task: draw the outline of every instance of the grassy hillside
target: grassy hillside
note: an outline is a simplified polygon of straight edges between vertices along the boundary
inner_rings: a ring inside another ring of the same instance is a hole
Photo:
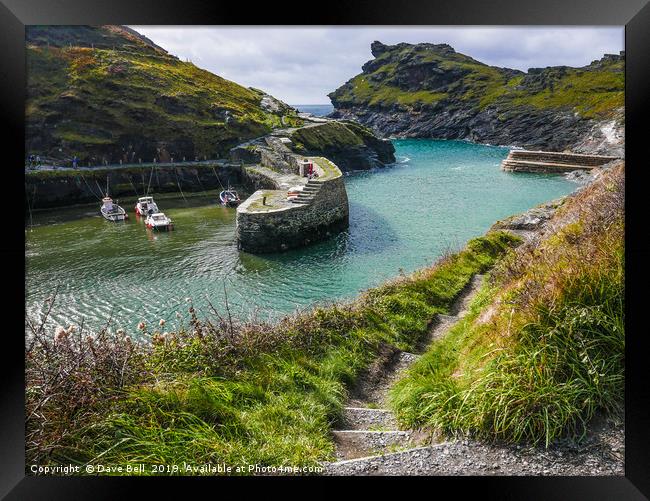
[[[464,250],[446,257],[434,266],[369,291],[352,303],[340,304],[287,318],[276,325],[256,324],[232,325],[225,307],[206,321],[195,318],[192,306],[187,304],[194,318],[182,332],[164,332],[164,325],[142,326],[141,333],[150,343],[135,343],[123,332],[102,332],[93,337],[74,329],[60,329],[53,342],[50,334],[34,329],[36,342],[26,350],[27,378],[27,463],[50,464],[61,462],[83,463],[101,457],[102,464],[199,464],[208,463],[313,466],[331,457],[334,450],[329,428],[343,408],[347,387],[362,369],[388,348],[413,349],[435,313],[445,313],[455,297],[475,274],[487,270],[517,239],[501,232],[470,241]]]
[[[478,111],[494,105],[502,113],[524,109],[530,107],[537,109],[563,109],[572,110],[587,118],[608,116],[624,105],[624,59],[619,56],[606,56],[602,59],[582,68],[556,67],[532,69],[527,72],[490,66],[457,52],[447,44],[398,44],[390,47],[374,41],[372,51],[376,58],[363,65],[363,72],[350,80],[329,95],[336,108],[365,107],[380,109],[402,108],[408,110],[458,108]]]
[[[239,141],[263,134],[277,126],[300,124],[295,111],[277,100],[262,103],[264,92],[243,87],[174,57],[130,29],[116,26],[54,26],[26,28],[28,95],[26,110],[28,152],[55,159],[70,160],[75,154],[85,163],[116,162],[176,158],[214,158],[224,156],[228,149]]]
[[[596,411],[612,412],[621,409],[624,384],[624,168],[620,166],[563,204],[552,221],[552,229],[539,245],[523,245],[512,253],[492,272],[491,280],[474,303],[470,314],[423,356],[392,391],[392,404],[402,423],[408,426],[429,426],[450,434],[465,432],[484,438],[512,441],[528,440],[547,444],[563,435],[581,435]]]

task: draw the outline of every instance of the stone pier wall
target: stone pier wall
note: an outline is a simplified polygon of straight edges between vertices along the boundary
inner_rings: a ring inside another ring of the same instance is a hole
[[[507,158],[501,162],[502,169],[506,171],[517,172],[558,173],[580,170],[590,170],[596,167],[599,167],[618,159],[618,157],[610,156],[579,154],[563,152],[552,152],[517,150],[511,150]]]
[[[320,188],[309,203],[297,204],[286,202],[286,187],[282,190],[259,190],[239,206],[237,212],[237,226],[236,231],[239,249],[253,253],[265,253],[282,251],[307,245],[327,238],[349,226],[349,210],[348,199],[343,177],[337,167],[331,164],[335,170],[335,174],[325,175],[318,182]],[[261,204],[264,196],[268,198],[277,197],[276,202],[267,207]],[[294,177],[293,184],[304,183],[305,178]],[[270,183],[286,185],[274,178]],[[259,168],[258,174],[265,172]]]

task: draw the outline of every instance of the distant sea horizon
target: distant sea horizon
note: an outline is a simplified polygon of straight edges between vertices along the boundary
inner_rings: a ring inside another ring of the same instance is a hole
[[[316,116],[325,116],[333,112],[334,108],[332,104],[292,104],[292,106],[297,109],[301,112],[310,113]]]

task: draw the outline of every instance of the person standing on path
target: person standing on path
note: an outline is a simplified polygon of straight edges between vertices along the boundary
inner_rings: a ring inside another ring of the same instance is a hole
[[[78,160],[76,154],[73,158],[72,165],[73,163],[73,168],[77,169],[77,164]]]

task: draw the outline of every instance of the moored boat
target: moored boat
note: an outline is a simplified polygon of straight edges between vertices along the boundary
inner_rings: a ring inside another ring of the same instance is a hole
[[[171,219],[161,212],[156,212],[158,213],[149,214],[145,220],[145,224],[148,228],[156,230],[169,230],[173,229],[173,223]]]
[[[112,198],[107,196],[102,199],[102,205],[100,211],[103,217],[109,221],[115,222],[118,221],[122,221],[128,218],[128,216],[123,208],[113,202]]]
[[[157,204],[154,202],[153,197],[148,196],[144,196],[139,198],[135,206],[136,215],[141,216],[146,216],[150,214],[158,213],[159,211]]]
[[[240,202],[240,198],[236,191],[229,188],[230,189],[224,190],[220,193],[219,198],[222,205],[230,207],[236,207]]]

